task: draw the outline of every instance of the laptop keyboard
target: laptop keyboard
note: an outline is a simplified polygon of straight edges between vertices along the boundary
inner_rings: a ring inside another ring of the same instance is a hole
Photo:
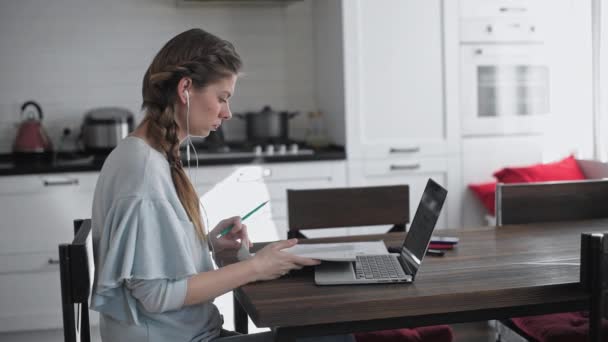
[[[399,262],[395,257],[388,255],[361,255],[356,257],[355,267],[356,269],[356,275],[358,279],[392,279],[405,277],[405,274]]]

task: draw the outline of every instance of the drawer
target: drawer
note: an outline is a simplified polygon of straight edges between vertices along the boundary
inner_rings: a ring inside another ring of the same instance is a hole
[[[51,191],[38,193],[6,195],[0,196],[2,203],[1,211],[3,220],[0,224],[0,233],[2,237],[0,241],[0,251],[7,254],[16,253],[45,252],[56,252],[58,244],[68,242],[73,239],[73,220],[77,218],[86,218],[91,216],[92,193],[76,191]]]
[[[404,143],[402,142],[374,144],[368,144],[363,147],[363,153],[364,159],[375,159],[398,158],[406,158],[432,156],[443,155],[450,153],[447,143],[443,141],[438,141],[436,142],[420,142]]]
[[[0,331],[11,331],[58,328],[62,327],[60,284],[59,270],[57,269],[47,272],[17,273],[10,273],[0,274]]]
[[[349,168],[349,172],[352,182],[351,186],[379,186],[405,184],[409,186],[410,211],[410,223],[413,218],[425,187],[429,178],[431,178],[449,190],[448,177],[448,160],[445,158],[422,158],[420,159],[408,159],[377,161],[365,161],[361,163],[352,162]],[[441,213],[435,229],[447,228],[447,216],[450,206],[456,205],[457,199],[456,195],[449,194]],[[360,230],[351,229],[351,233],[358,234]],[[366,232],[371,233],[375,232],[373,229]]]
[[[391,176],[405,174],[443,172],[447,172],[448,166],[447,159],[443,158],[410,158],[406,159],[391,159],[380,161],[363,161],[363,174],[366,176]]]
[[[31,254],[23,253],[3,255],[0,255],[0,275],[8,274],[23,273],[48,272],[58,272],[59,268],[59,262],[58,251],[57,248],[54,252],[38,253]]]
[[[63,174],[45,174],[43,175],[13,176],[6,176],[0,177],[0,196],[4,195],[25,194],[44,192],[55,192],[73,188],[80,186],[81,180],[79,179],[79,175]]]
[[[540,17],[546,12],[551,10],[551,0],[460,0],[460,15],[461,19],[485,17],[519,17],[523,16]]]
[[[461,42],[542,42],[546,39],[545,32],[545,24],[535,21],[518,18],[516,19],[486,20],[487,19],[477,20],[467,20],[461,22]]]
[[[331,179],[337,172],[336,168],[344,168],[344,162],[313,162],[311,163],[286,163],[267,165],[262,166],[262,175],[265,182],[299,181],[300,180]]]

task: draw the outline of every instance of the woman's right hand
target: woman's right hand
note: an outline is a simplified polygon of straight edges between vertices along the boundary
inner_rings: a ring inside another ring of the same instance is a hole
[[[282,251],[283,249],[291,247],[297,244],[297,239],[291,239],[276,242],[268,245],[256,253],[254,257],[250,259],[257,274],[256,281],[263,280],[269,280],[278,278],[284,275],[294,269],[300,269],[305,266],[311,266],[320,264],[319,260],[301,257]]]

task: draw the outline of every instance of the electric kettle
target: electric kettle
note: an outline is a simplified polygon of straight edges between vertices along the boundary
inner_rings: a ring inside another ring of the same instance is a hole
[[[42,121],[43,115],[41,107],[34,101],[26,101],[21,107],[21,115],[22,121],[19,126],[13,147],[13,152],[17,154],[42,154],[52,152],[52,143],[42,125]]]

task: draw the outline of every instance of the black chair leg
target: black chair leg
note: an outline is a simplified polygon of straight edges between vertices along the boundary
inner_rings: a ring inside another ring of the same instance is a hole
[[[235,331],[239,333],[246,334],[248,333],[248,316],[246,312],[234,294],[233,295],[233,301],[234,317]]]

